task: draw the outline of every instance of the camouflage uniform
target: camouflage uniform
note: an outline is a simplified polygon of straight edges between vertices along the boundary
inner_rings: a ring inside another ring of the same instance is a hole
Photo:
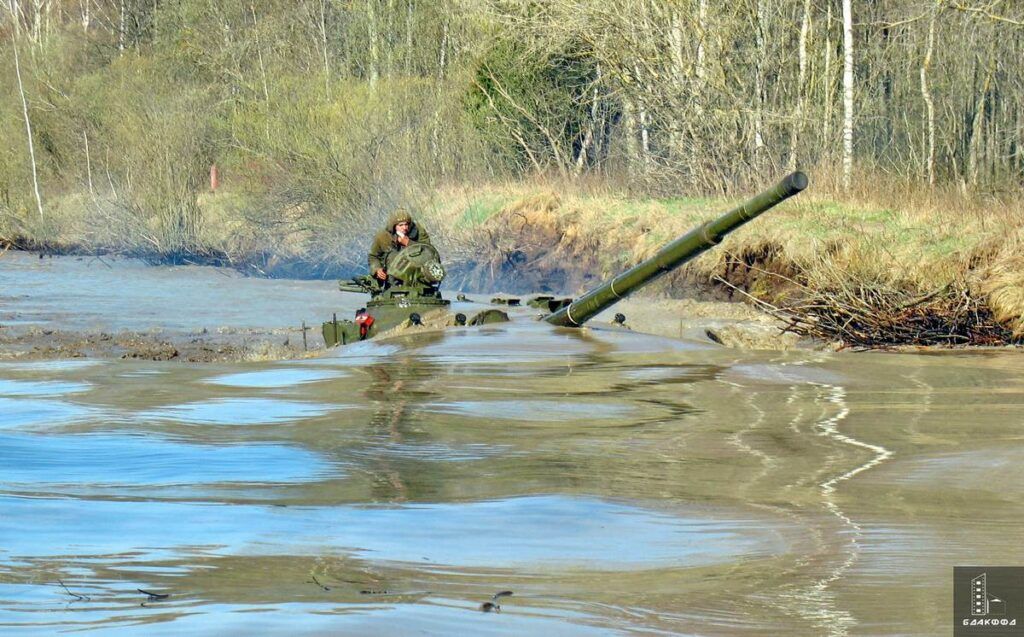
[[[398,242],[394,226],[403,221],[407,221],[410,225],[409,231],[407,235],[410,241],[424,243],[432,245],[427,231],[419,227],[407,211],[399,209],[388,219],[386,227],[378,232],[375,236],[368,255],[369,275],[374,276],[378,269],[386,269],[385,264],[390,253],[397,252],[403,248]]]

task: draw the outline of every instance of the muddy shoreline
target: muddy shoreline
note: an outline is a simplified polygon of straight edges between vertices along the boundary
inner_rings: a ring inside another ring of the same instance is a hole
[[[110,359],[193,362],[204,363],[298,359],[315,355],[325,349],[318,333],[307,336],[308,346],[304,349],[300,330],[287,328],[273,329],[223,329],[194,333],[179,333],[171,331],[81,331],[57,330],[35,327],[24,328],[0,325],[0,360]]]

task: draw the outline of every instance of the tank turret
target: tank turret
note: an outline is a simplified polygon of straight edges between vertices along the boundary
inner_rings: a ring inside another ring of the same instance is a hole
[[[676,239],[649,258],[588,292],[568,305],[543,317],[546,322],[561,326],[579,326],[638,289],[686,263],[720,242],[725,235],[807,187],[809,178],[802,172],[793,172],[773,187],[759,194],[714,220],[709,221]]]
[[[408,321],[412,324],[418,324],[422,319],[422,315],[433,310],[446,310],[450,302],[442,298],[439,287],[445,276],[445,271],[436,248],[427,243],[414,243],[388,256],[385,266],[389,278],[386,283],[367,274],[339,282],[339,288],[343,291],[368,293],[372,296],[364,308],[357,312],[354,320],[338,320],[336,316],[330,321],[323,323],[322,332],[327,347],[364,340]]]

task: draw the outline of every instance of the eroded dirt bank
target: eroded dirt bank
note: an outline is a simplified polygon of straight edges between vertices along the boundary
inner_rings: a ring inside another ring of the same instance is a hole
[[[0,359],[18,359],[35,360],[89,358],[195,362],[222,362],[296,359],[315,355],[324,348],[318,333],[308,336],[308,348],[303,347],[301,334],[290,328],[266,329],[224,329],[211,332],[187,333],[159,330],[149,331],[81,332],[33,327],[27,328],[0,326]]]

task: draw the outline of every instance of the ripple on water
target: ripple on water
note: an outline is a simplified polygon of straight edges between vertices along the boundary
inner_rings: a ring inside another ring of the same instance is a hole
[[[168,420],[191,424],[228,425],[250,425],[273,424],[322,416],[346,406],[335,404],[326,404],[279,400],[264,398],[224,398],[189,403],[161,408],[140,413],[139,417],[143,419]]]
[[[1021,462],[1024,452],[1021,446],[1005,442],[999,447],[977,449],[968,451],[940,453],[896,461],[864,478],[871,481],[945,492],[956,491],[1005,494],[1021,494],[1024,490],[1024,467]]]
[[[737,364],[730,367],[726,377],[737,376],[772,383],[790,384],[795,383],[809,383],[839,385],[845,384],[849,380],[841,375],[823,368],[808,365],[780,363],[776,364]]]
[[[678,365],[676,366],[651,366],[631,368],[623,373],[624,377],[630,380],[640,381],[661,382],[686,381],[704,380],[712,377],[719,369],[708,365]]]
[[[42,381],[20,380],[0,379],[0,395],[13,396],[50,396],[86,392],[93,386],[89,383],[79,382],[53,381]]]
[[[486,569],[518,568],[624,570],[705,565],[775,555],[787,549],[783,534],[793,531],[767,518],[756,519],[721,510],[683,509],[671,513],[590,497],[537,496],[480,502],[409,505],[398,507],[350,506],[312,507],[277,507],[141,501],[109,501],[0,497],[0,535],[7,551],[0,560],[56,558],[70,554],[80,558],[133,554],[135,562],[147,562],[173,554],[200,553],[222,555],[300,555],[351,554],[369,560]]]
[[[318,637],[324,635],[372,635],[376,637],[404,637],[409,634],[440,635],[470,634],[479,637],[518,635],[557,635],[561,637],[587,637],[631,634],[627,631],[600,625],[600,618],[548,608],[521,599],[514,602],[517,612],[500,614],[478,612],[475,604],[433,596],[429,602],[382,603],[365,600],[355,603],[304,600],[301,605],[292,603],[274,604],[261,600],[257,605],[171,601],[161,602],[162,613],[152,606],[139,607],[141,596],[132,583],[83,586],[72,581],[71,588],[91,596],[90,603],[74,604],[72,616],[61,611],[69,611],[68,595],[55,584],[15,585],[0,584],[0,608],[13,609],[0,612],[0,626],[14,626],[19,635],[39,635],[48,637],[59,632],[94,630],[114,633],[123,637],[179,637],[183,635],[278,635]]]
[[[348,452],[354,458],[363,458],[374,461],[384,457],[409,460],[437,462],[469,462],[483,460],[512,453],[514,448],[510,445],[498,445],[487,443],[473,443],[457,444],[397,442],[388,440],[361,448],[355,448]]]
[[[0,429],[37,428],[42,426],[53,427],[81,422],[98,417],[99,412],[87,407],[61,401],[18,398],[8,398],[0,397]]]
[[[604,343],[614,345],[617,353],[622,354],[664,354],[672,352],[680,353],[714,351],[718,350],[720,346],[701,341],[684,340],[622,329],[598,327],[589,330],[589,334],[592,338],[599,339]]]
[[[118,374],[118,377],[125,378],[146,378],[164,375],[168,373],[168,370],[162,369],[136,369]]]
[[[573,360],[586,356],[594,350],[593,344],[581,339],[575,334],[559,332],[547,324],[539,325],[529,322],[518,322],[482,327],[462,328],[445,331],[440,339],[415,350],[417,355],[436,364],[449,365],[497,363],[503,365],[559,360]]]
[[[228,374],[206,379],[205,383],[236,387],[257,388],[281,388],[346,376],[343,372],[322,370],[280,368],[259,371]]]
[[[77,370],[105,364],[105,361],[89,360],[49,360],[45,361],[13,362],[6,362],[0,363],[0,369],[5,369],[15,371],[54,371]]]
[[[363,367],[391,361],[393,356],[402,352],[402,348],[396,345],[374,341],[362,341],[330,349],[324,356],[320,358],[303,361],[304,365],[336,367],[340,366],[347,367]]]
[[[332,466],[316,454],[299,448],[269,444],[245,444],[226,446],[196,445],[145,435],[88,434],[60,436],[0,435],[0,456],[6,460],[0,467],[0,488],[22,490],[28,488],[44,492],[62,491],[62,486],[71,486],[75,492],[84,492],[91,488],[124,485],[143,487],[147,485],[189,485],[240,482],[259,484],[314,481],[332,472]]]
[[[622,404],[604,403],[588,400],[584,411],[579,403],[541,400],[524,400],[510,401],[474,401],[436,402],[423,405],[421,409],[426,412],[475,418],[538,422],[562,422],[576,420],[584,420],[588,421],[621,419],[635,412],[635,408]]]

